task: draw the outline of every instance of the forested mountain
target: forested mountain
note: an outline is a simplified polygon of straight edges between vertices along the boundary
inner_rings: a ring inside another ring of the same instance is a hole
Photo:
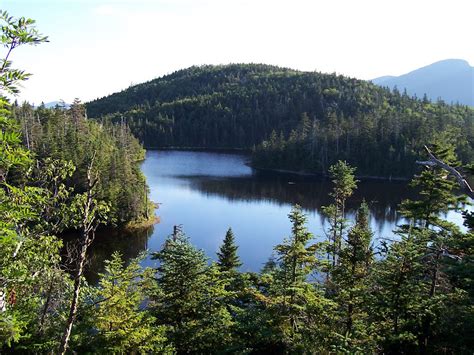
[[[449,59],[436,62],[427,66],[412,71],[403,75],[397,76],[384,76],[372,80],[375,84],[386,87],[392,88],[396,87],[402,91],[406,89],[409,95],[415,95],[418,97],[422,97],[426,94],[429,99],[436,100],[439,98],[448,103],[457,103],[474,106],[474,67],[470,66],[467,61],[459,59]]]
[[[464,161],[472,156],[474,110],[463,106],[454,106],[411,98],[406,94],[386,89],[365,81],[335,75],[300,71],[259,64],[231,64],[233,65],[192,67],[127,89],[123,91],[86,104],[88,115],[95,118],[108,117],[114,122],[125,121],[146,147],[159,147],[252,148],[265,141],[269,142],[260,146],[254,160],[256,166],[271,168],[280,168],[325,173],[330,165],[343,158],[358,168],[359,175],[409,176],[413,173],[414,163],[423,145],[441,131],[452,131],[458,141],[458,153]]]

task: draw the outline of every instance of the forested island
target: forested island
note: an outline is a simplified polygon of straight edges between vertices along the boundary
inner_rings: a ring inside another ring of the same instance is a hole
[[[133,86],[121,92],[90,102],[86,106],[90,117],[106,117],[113,122],[126,122],[139,140],[147,147],[235,148],[253,150],[252,165],[259,168],[282,169],[327,175],[329,166],[342,159],[358,168],[358,175],[409,179],[416,171],[415,161],[423,155],[423,145],[442,135],[454,142],[461,161],[468,162],[473,158],[472,140],[474,133],[474,109],[461,105],[447,105],[441,101],[434,103],[425,98],[414,98],[398,91],[379,87],[369,82],[332,74],[305,72],[259,64],[231,64],[233,65],[191,67],[145,83]]]
[[[7,12],[1,12],[1,42],[9,50],[0,67],[0,349],[1,353],[210,354],[470,354],[474,348],[474,215],[468,211],[463,212],[465,229],[443,218],[448,211],[463,210],[471,192],[462,177],[472,170],[471,108],[421,100],[375,87],[371,84],[339,76],[297,72],[268,66],[240,65],[188,69],[87,105],[87,112],[77,100],[71,107],[35,108],[27,104],[12,104],[5,95],[16,93],[28,74],[12,67],[10,54],[19,45],[40,44],[48,40],[36,30],[32,19],[11,17]],[[145,157],[139,139],[146,145],[254,148],[255,163],[300,170],[324,172],[331,178],[330,203],[322,209],[329,223],[322,242],[308,231],[306,213],[296,204],[288,215],[293,230],[274,247],[275,255],[259,272],[243,272],[232,228],[226,232],[214,263],[191,243],[184,230],[176,225],[159,250],[150,251],[157,264],[153,269],[140,266],[143,256],[126,263],[118,252],[108,261],[97,285],[86,283],[83,276],[89,247],[100,225],[122,225],[151,218],[146,182],[137,163]],[[347,201],[357,188],[356,174],[406,175],[416,170],[411,184],[418,192],[417,198],[406,200],[398,207],[407,221],[397,228],[398,239],[373,246],[367,202],[362,202],[353,221],[347,216]],[[77,230],[77,243],[61,254],[63,230]],[[370,156],[356,155],[358,148]],[[144,93],[155,86],[148,99]],[[418,156],[425,161],[415,165]]]

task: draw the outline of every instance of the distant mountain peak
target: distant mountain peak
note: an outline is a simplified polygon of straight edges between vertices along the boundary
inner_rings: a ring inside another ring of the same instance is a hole
[[[463,59],[445,59],[417,69],[405,74],[398,76],[383,76],[372,80],[372,82],[378,85],[392,88],[396,87],[400,90],[406,89],[408,94],[422,97],[426,94],[431,100],[435,101],[440,98],[449,103],[457,103],[474,106],[474,67],[470,66],[469,62]]]
[[[463,67],[470,67],[470,65],[468,61],[463,59],[444,59],[446,60],[441,60],[433,63],[429,66],[446,65],[454,66],[457,65]]]

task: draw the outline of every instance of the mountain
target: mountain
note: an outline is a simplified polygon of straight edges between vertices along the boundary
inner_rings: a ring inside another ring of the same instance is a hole
[[[448,59],[423,67],[400,76],[384,76],[371,80],[375,84],[391,88],[397,87],[402,92],[405,88],[409,95],[415,95],[418,97],[423,97],[425,93],[429,99],[435,101],[439,98],[448,103],[457,103],[474,106],[474,67],[471,67],[467,61],[459,59]]]
[[[147,148],[172,147],[226,148],[255,149],[262,153],[256,161],[258,166],[325,173],[330,165],[341,158],[358,167],[358,174],[384,176],[410,176],[416,167],[415,161],[425,145],[445,131],[454,137],[461,157],[466,160],[473,157],[474,111],[466,106],[454,106],[412,98],[407,95],[378,86],[370,82],[333,74],[306,72],[260,64],[230,64],[232,65],[191,67],[150,81],[86,104],[88,117],[128,124],[132,131]]]
[[[66,109],[70,108],[70,104],[63,102],[65,101],[59,100],[61,101],[54,101],[46,103],[44,103],[45,108],[55,108],[57,106],[66,108]]]

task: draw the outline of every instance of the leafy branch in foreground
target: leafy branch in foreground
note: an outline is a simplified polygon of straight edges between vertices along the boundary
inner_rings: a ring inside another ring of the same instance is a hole
[[[0,90],[12,94],[19,94],[18,83],[27,79],[32,75],[22,70],[11,68],[12,62],[8,59],[14,49],[22,45],[37,45],[48,41],[48,37],[41,34],[38,31],[34,26],[35,22],[33,19],[22,17],[17,19],[9,15],[7,11],[0,11],[0,19],[3,23],[1,30],[0,42],[6,50],[4,58],[0,59]]]

